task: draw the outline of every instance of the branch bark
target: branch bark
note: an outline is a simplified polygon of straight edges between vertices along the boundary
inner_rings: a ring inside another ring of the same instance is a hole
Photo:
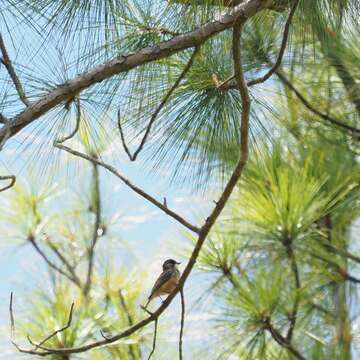
[[[158,318],[170,304],[179,291],[182,289],[196,262],[203,244],[214,224],[224,208],[239,180],[246,164],[248,157],[248,137],[249,131],[250,99],[248,90],[242,69],[241,56],[241,31],[245,20],[243,16],[239,17],[234,25],[233,34],[233,56],[235,76],[240,92],[242,104],[240,131],[240,154],[238,162],[220,197],[211,213],[198,232],[198,238],[187,264],[179,280],[177,288],[169,295],[158,309],[147,317],[125,330],[113,336],[96,341],[86,345],[70,348],[51,348],[41,347],[42,351],[38,351],[36,355],[45,356],[53,354],[69,354],[86,352],[91,349],[112,343],[118,340],[129,336],[138,330],[144,327],[153,321],[157,322]],[[131,187],[136,192],[149,199],[147,194],[135,187],[131,183]],[[117,172],[114,168],[107,166],[108,169],[124,181],[122,175],[119,176]],[[94,161],[86,155],[76,152],[75,155],[82,157],[90,161]],[[63,149],[64,145],[57,145],[59,148]],[[97,159],[96,161],[99,165],[103,166]],[[151,202],[154,203],[154,199],[150,197]],[[19,349],[23,352],[27,351],[24,349]],[[65,147],[66,152],[70,149]],[[250,0],[247,4],[253,3]],[[71,148],[70,153],[74,153]],[[127,179],[126,183],[130,184]]]
[[[3,176],[0,176],[0,181],[6,180],[10,180],[10,183],[2,188],[0,188],[0,192],[4,191],[14,186],[16,181],[16,177],[13,175],[7,175]]]
[[[71,80],[66,82],[44,96],[39,100],[33,103],[26,109],[13,118],[10,123],[10,137],[12,137],[25,127],[61,103],[73,97],[85,89],[95,84],[110,78],[117,74],[128,71],[146,63],[166,58],[183,50],[201,45],[205,41],[209,38],[233,26],[236,19],[240,18],[244,21],[262,10],[271,5],[272,1],[252,0],[248,0],[230,10],[219,14],[215,20],[206,23],[195,30],[176,36],[171,39],[143,49],[133,54],[123,55],[83,73]],[[4,129],[0,129],[0,143],[5,135]]]
[[[278,330],[274,328],[270,322],[270,320],[268,320],[266,327],[266,328],[270,333],[274,340],[281,346],[285,348],[294,355],[297,359],[302,360],[306,360],[306,358],[293,346],[291,342],[290,342],[284,337],[281,334]]]
[[[25,106],[29,106],[30,104],[25,94],[25,92],[21,83],[16,73],[10,58],[7,51],[7,50],[2,36],[0,32],[0,50],[2,54],[2,58],[0,58],[0,62],[4,65],[7,70],[12,81],[21,100],[25,105]]]
[[[93,168],[93,176],[94,182],[93,197],[91,207],[95,215],[95,221],[93,226],[93,230],[91,243],[88,252],[88,266],[85,284],[83,291],[86,298],[90,290],[92,281],[93,266],[95,253],[95,248],[100,235],[99,234],[101,223],[101,210],[100,191],[99,176],[98,165],[92,162]]]
[[[200,229],[186,221],[185,219],[155,199],[155,198],[148,194],[140,188],[133,184],[125,177],[121,174],[113,167],[103,162],[98,159],[72,149],[64,145],[55,142],[54,146],[60,149],[79,157],[89,161],[94,164],[96,164],[106,169],[112,173],[116,176],[131,189],[138,194],[159,208],[168,215],[172,217],[184,226],[195,233],[199,233]]]

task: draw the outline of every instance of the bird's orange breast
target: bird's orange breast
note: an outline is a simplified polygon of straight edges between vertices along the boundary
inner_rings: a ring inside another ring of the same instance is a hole
[[[175,276],[173,276],[170,280],[165,283],[158,289],[154,292],[153,297],[156,297],[163,294],[170,294],[176,287],[178,283],[178,278]]]

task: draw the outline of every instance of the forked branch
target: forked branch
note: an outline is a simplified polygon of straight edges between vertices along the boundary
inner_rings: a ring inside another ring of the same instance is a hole
[[[131,161],[135,161],[137,157],[142,150],[149,136],[152,127],[157,117],[166,104],[169,99],[181,82],[191,67],[194,61],[194,59],[200,47],[195,47],[195,48],[187,64],[173,85],[162,100],[161,102],[152,115],[146,128],[145,132],[141,141],[136,151],[132,155],[126,143],[121,123],[121,118],[120,109],[118,112],[118,126],[123,147],[126,153]]]
[[[87,352],[85,351],[112,343],[129,336],[150,323],[157,320],[170,304],[179,291],[182,289],[196,262],[202,247],[206,239],[214,224],[222,212],[241,176],[248,158],[248,141],[249,127],[250,99],[242,68],[241,57],[241,32],[243,24],[246,20],[240,15],[234,24],[233,35],[233,56],[235,77],[240,92],[242,104],[240,131],[240,149],[239,160],[218,201],[200,230],[189,224],[175,213],[171,212],[160,203],[140,189],[133,185],[112,167],[86,155],[75,151],[63,145],[54,144],[59,148],[97,164],[106,168],[117,176],[125,183],[136,192],[154,204],[184,225],[197,233],[198,237],[192,253],[180,278],[177,288],[169,295],[158,309],[146,318],[131,326],[125,330],[113,336],[102,339],[83,346],[68,348],[48,348],[43,346],[39,347],[42,350],[36,352],[37,355],[44,356],[54,354],[69,354]]]
[[[299,0],[296,0],[293,5],[290,11],[286,22],[284,28],[281,44],[277,58],[275,62],[265,75],[256,79],[251,80],[247,82],[247,86],[252,86],[256,84],[262,83],[269,79],[275,72],[281,64],[286,48],[289,35],[289,32],[293,17],[299,3]],[[236,86],[236,82],[232,81],[235,79],[235,74],[217,86],[221,90],[226,90],[229,86],[232,87]]]

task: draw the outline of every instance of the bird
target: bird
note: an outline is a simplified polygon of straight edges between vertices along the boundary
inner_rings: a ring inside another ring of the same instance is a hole
[[[151,291],[150,295],[146,304],[144,308],[146,309],[150,302],[152,300],[157,297],[160,297],[165,294],[169,294],[175,289],[178,283],[180,276],[180,272],[177,266],[181,263],[172,259],[168,259],[163,263],[162,267],[163,271],[156,281]]]

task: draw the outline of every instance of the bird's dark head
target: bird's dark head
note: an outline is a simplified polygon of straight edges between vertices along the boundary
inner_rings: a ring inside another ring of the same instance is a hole
[[[170,259],[166,260],[163,264],[163,270],[164,270],[175,267],[177,265],[181,263],[179,262],[178,262],[172,259]]]

